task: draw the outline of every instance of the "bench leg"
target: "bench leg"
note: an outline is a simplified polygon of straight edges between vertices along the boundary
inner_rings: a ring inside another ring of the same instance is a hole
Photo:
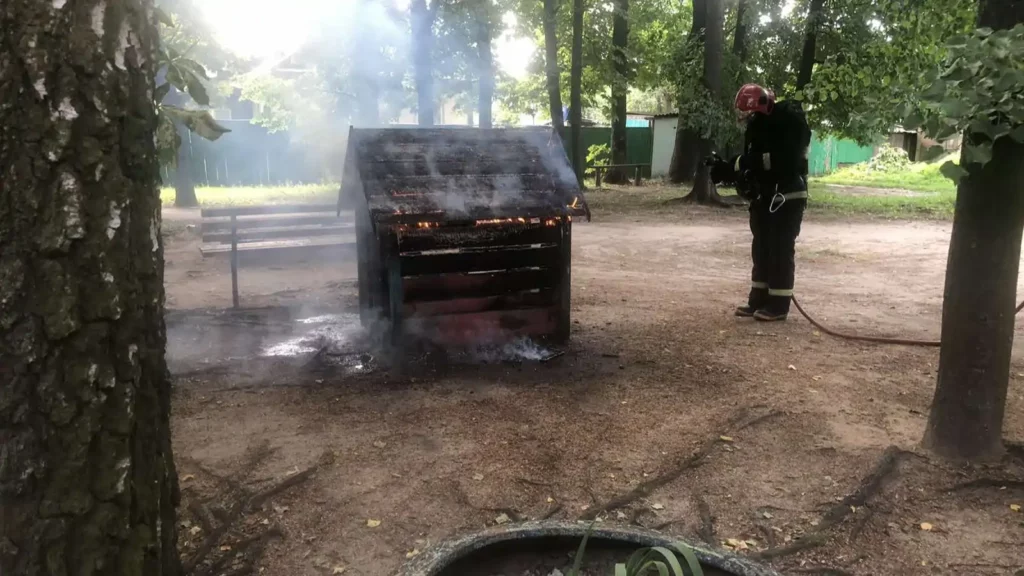
[[[595,168],[596,184],[595,188],[600,188],[602,184],[602,170],[599,168]]]
[[[232,304],[235,309],[239,308],[238,278],[237,275],[238,262],[237,241],[237,217],[232,215],[231,219],[232,225],[231,248],[231,270],[232,292]]]

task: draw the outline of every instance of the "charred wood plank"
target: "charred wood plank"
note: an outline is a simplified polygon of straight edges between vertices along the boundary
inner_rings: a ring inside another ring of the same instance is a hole
[[[401,256],[401,273],[402,277],[450,273],[485,272],[539,268],[550,268],[558,265],[561,251],[556,247],[542,248],[506,249],[465,253],[413,256]]]

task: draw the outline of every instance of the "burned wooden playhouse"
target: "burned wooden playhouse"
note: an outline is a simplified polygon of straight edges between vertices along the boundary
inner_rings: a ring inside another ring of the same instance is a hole
[[[568,340],[570,327],[571,231],[573,218],[590,215],[559,137],[549,129],[394,128],[369,129],[351,129],[338,207],[355,209],[358,259],[360,311],[364,326],[383,320],[394,344],[412,336],[446,344],[471,344],[527,336],[561,342]]]

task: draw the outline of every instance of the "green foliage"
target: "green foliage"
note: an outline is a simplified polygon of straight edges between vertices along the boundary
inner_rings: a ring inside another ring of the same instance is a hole
[[[889,173],[902,172],[908,170],[911,165],[907,152],[901,148],[895,147],[889,144],[884,144],[867,164],[868,171]]]
[[[923,192],[955,192],[956,186],[941,173],[944,158],[934,162],[925,164],[921,163],[911,164],[906,170],[885,172],[876,170],[871,170],[868,163],[845,167],[832,174],[818,178],[817,182],[836,185],[872,188],[893,189]]]
[[[975,0],[851,0],[828,3],[825,24],[819,35],[818,63],[815,67],[811,82],[798,97],[804,100],[813,129],[853,139],[865,145],[901,122],[906,105],[916,105],[929,82],[927,75],[939,65],[947,53],[945,40],[973,28],[976,6]]]
[[[609,144],[596,144],[590,146],[586,158],[586,166],[603,166],[608,164],[611,152]]]
[[[962,160],[967,164],[983,166],[991,160],[994,143],[1003,137],[1024,143],[1024,37],[1024,24],[1018,24],[1014,29],[995,31],[986,28],[978,29],[969,35],[951,40],[948,45],[950,53],[942,69],[931,74],[932,84],[923,92],[921,104],[909,111],[906,123],[909,128],[922,127],[930,135],[941,141],[962,132],[966,133]],[[956,182],[966,174],[966,169],[948,161],[942,168],[943,174]]]
[[[194,104],[205,107],[210,105],[210,97],[205,84],[209,79],[206,68],[188,56],[191,50],[181,51],[165,41],[159,46],[156,56],[157,68],[163,76],[164,82],[157,86],[154,92],[154,98],[158,119],[156,138],[158,153],[163,163],[168,164],[175,161],[181,142],[176,126],[180,124],[201,137],[213,141],[230,131],[216,122],[208,111],[185,109],[185,94]],[[156,18],[163,27],[174,29],[175,21],[165,12],[156,8]],[[171,95],[172,88],[181,96],[174,98],[182,105],[176,105],[165,102]]]
[[[252,123],[263,127],[272,133],[289,129],[295,125],[297,114],[296,108],[307,106],[308,99],[305,103],[296,88],[296,81],[281,78],[268,74],[254,74],[241,77],[234,84],[240,91],[240,98],[255,103],[256,107]]]

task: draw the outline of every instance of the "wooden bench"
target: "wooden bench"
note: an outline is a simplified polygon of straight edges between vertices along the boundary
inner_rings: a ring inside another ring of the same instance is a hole
[[[608,170],[614,168],[621,168],[627,171],[634,170],[634,185],[638,186],[641,184],[641,180],[644,169],[650,169],[651,164],[613,164],[609,165],[596,165],[592,166],[596,176],[596,187],[601,187],[602,183],[602,174]]]
[[[239,299],[237,274],[239,253],[276,252],[314,249],[355,244],[354,221],[350,214],[343,214],[339,218],[336,205],[278,205],[223,208],[207,208],[201,210],[201,223],[202,243],[200,250],[204,258],[230,254],[233,308],[239,307]]]

